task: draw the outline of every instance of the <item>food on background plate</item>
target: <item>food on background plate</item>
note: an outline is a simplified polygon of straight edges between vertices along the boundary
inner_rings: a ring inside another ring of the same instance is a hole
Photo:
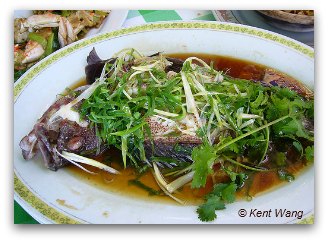
[[[314,11],[312,10],[257,10],[264,15],[274,19],[274,20],[279,21],[285,21],[282,23],[288,24],[288,23],[304,25],[313,25],[314,23]]]
[[[55,51],[67,45],[84,37],[87,32],[92,28],[98,28],[110,12],[109,11],[89,10],[40,10],[33,12],[33,15],[26,18],[15,18],[14,23],[14,79],[16,80],[38,61]]]
[[[224,209],[226,205],[235,201],[238,194],[248,199],[252,197],[251,191],[258,179],[263,180],[274,177],[283,181],[292,182],[299,170],[312,164],[314,157],[314,93],[303,85],[290,77],[275,70],[268,68],[253,81],[229,76],[229,72],[215,69],[213,62],[206,62],[198,57],[192,56],[182,59],[167,56],[161,53],[146,56],[133,49],[124,49],[108,60],[101,60],[94,48],[87,57],[86,76],[86,84],[63,94],[51,105],[33,127],[32,131],[21,140],[20,145],[24,159],[29,160],[41,153],[45,166],[54,171],[67,165],[74,165],[86,172],[94,174],[94,167],[113,174],[113,178],[124,175],[124,170],[131,169],[135,172],[136,177],[131,184],[148,191],[152,195],[166,195],[181,204],[187,204],[182,195],[186,186],[191,191],[202,191],[203,199],[197,210],[200,221],[213,221],[216,217],[216,210]],[[148,173],[152,174],[158,190],[151,188],[138,179]],[[118,149],[121,155],[118,163],[106,161],[103,156]]]
[[[301,15],[314,16],[314,11],[312,10],[281,10],[288,13]]]

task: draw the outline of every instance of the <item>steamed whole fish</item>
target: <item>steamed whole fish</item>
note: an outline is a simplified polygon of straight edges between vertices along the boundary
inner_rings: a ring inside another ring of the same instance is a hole
[[[24,159],[29,160],[35,157],[36,153],[41,153],[45,166],[51,170],[56,170],[71,163],[61,155],[63,151],[72,153],[87,157],[93,157],[97,156],[110,148],[101,138],[97,136],[97,127],[89,125],[89,121],[85,119],[83,125],[75,119],[63,116],[54,122],[49,120],[58,112],[74,101],[76,97],[69,95],[60,98],[52,104],[34,126],[31,132],[21,140],[20,145]],[[184,118],[179,121],[175,122],[168,118],[164,118],[157,115],[147,118],[146,121],[150,130],[150,134],[145,135],[144,148],[148,164],[153,157],[170,157],[182,162],[187,162],[192,163],[191,154],[192,149],[202,144],[202,139],[197,135],[197,131],[202,125],[202,121],[194,113],[188,113]],[[87,58],[87,65],[85,68],[86,79],[89,85],[78,89],[74,92],[80,94],[85,90],[90,89],[102,75],[106,64],[112,65],[116,64],[117,56],[107,60],[102,60],[93,49]],[[278,86],[287,87],[305,96],[311,96],[312,92],[307,89],[291,78],[285,75],[268,68],[261,83],[266,86]],[[169,78],[173,77],[182,70],[184,60],[166,57],[164,69]],[[123,65],[122,70],[127,71],[134,67],[135,62],[127,60]],[[82,100],[81,100],[73,106],[78,110]],[[160,53],[157,53],[144,59],[158,57]],[[213,136],[213,139],[209,142],[214,142],[217,137]],[[141,86],[146,91],[148,86]],[[129,93],[132,95],[133,91]]]

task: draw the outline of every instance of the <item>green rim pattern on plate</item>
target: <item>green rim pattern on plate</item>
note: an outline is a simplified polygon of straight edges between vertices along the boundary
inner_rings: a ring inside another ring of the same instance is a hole
[[[273,41],[293,49],[311,58],[314,58],[314,53],[313,49],[281,35],[276,34],[252,27],[229,23],[222,23],[202,21],[203,22],[159,22],[126,28],[106,33],[101,34],[79,41],[56,52],[33,67],[18,81],[14,87],[14,101],[16,101],[22,91],[34,77],[45,69],[51,64],[77,50],[96,43],[109,39],[131,34],[150,31],[154,31],[166,29],[204,29],[224,31],[232,32],[236,32],[261,38]],[[64,215],[44,202],[40,199],[24,185],[14,173],[14,190],[24,201],[33,207],[42,214],[57,223],[72,224],[80,223],[79,222]],[[313,224],[313,215],[297,223]]]
[[[59,212],[53,208],[48,205],[32,193],[23,183],[17,176],[18,175],[14,174],[14,184],[15,192],[27,203],[43,215],[58,224],[80,224],[79,222]]]
[[[296,223],[299,224],[314,224],[314,215],[313,214],[308,217]]]

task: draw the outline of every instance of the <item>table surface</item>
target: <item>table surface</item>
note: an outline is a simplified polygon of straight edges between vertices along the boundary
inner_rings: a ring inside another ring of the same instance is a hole
[[[217,21],[211,10],[206,10],[130,10],[122,26],[124,28],[142,24],[151,22],[164,21],[168,21],[172,20],[176,21],[183,20],[187,21],[190,20],[198,20]],[[31,216],[14,200],[14,224],[38,224],[38,222]]]

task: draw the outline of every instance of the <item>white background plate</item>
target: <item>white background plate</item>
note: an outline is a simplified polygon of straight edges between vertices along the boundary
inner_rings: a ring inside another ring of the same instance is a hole
[[[297,32],[279,28],[271,24],[269,20],[260,15],[257,10],[213,10],[212,12],[217,21],[222,21],[227,22],[238,23],[251,26],[260,28],[275,32],[289,37],[299,41],[308,45],[314,48],[314,30],[310,31],[302,32]]]
[[[64,169],[54,172],[44,168],[39,158],[33,161],[26,161],[22,158],[19,143],[20,139],[29,132],[35,122],[50,104],[54,102],[56,94],[60,93],[68,86],[84,76],[84,67],[86,63],[86,57],[94,46],[102,59],[107,59],[122,48],[133,47],[146,54],[150,54],[160,51],[167,53],[195,52],[225,55],[257,62],[272,67],[288,74],[303,82],[310,87],[314,87],[314,68],[313,49],[302,44],[274,33],[242,25],[207,22],[191,22],[189,23],[157,23],[98,35],[80,41],[64,48],[43,60],[16,82],[15,87],[14,122],[14,169],[17,179],[15,177],[15,200],[41,223],[75,222],[103,224],[108,223],[125,224],[130,223],[159,224],[174,223],[200,223],[195,212],[196,207],[164,204],[124,197],[92,186],[71,175]],[[245,217],[241,219],[238,215],[238,210],[243,208],[249,212],[252,208],[263,210],[275,209],[302,210],[305,216],[312,213],[314,208],[314,168],[312,167],[294,181],[274,191],[258,197],[249,202],[241,201],[228,205],[226,209],[218,212],[218,219],[212,223],[236,224],[249,223],[289,223],[298,222],[293,218],[273,216],[262,218]],[[75,209],[58,204],[57,199],[63,200]],[[60,220],[63,216],[69,220]]]

